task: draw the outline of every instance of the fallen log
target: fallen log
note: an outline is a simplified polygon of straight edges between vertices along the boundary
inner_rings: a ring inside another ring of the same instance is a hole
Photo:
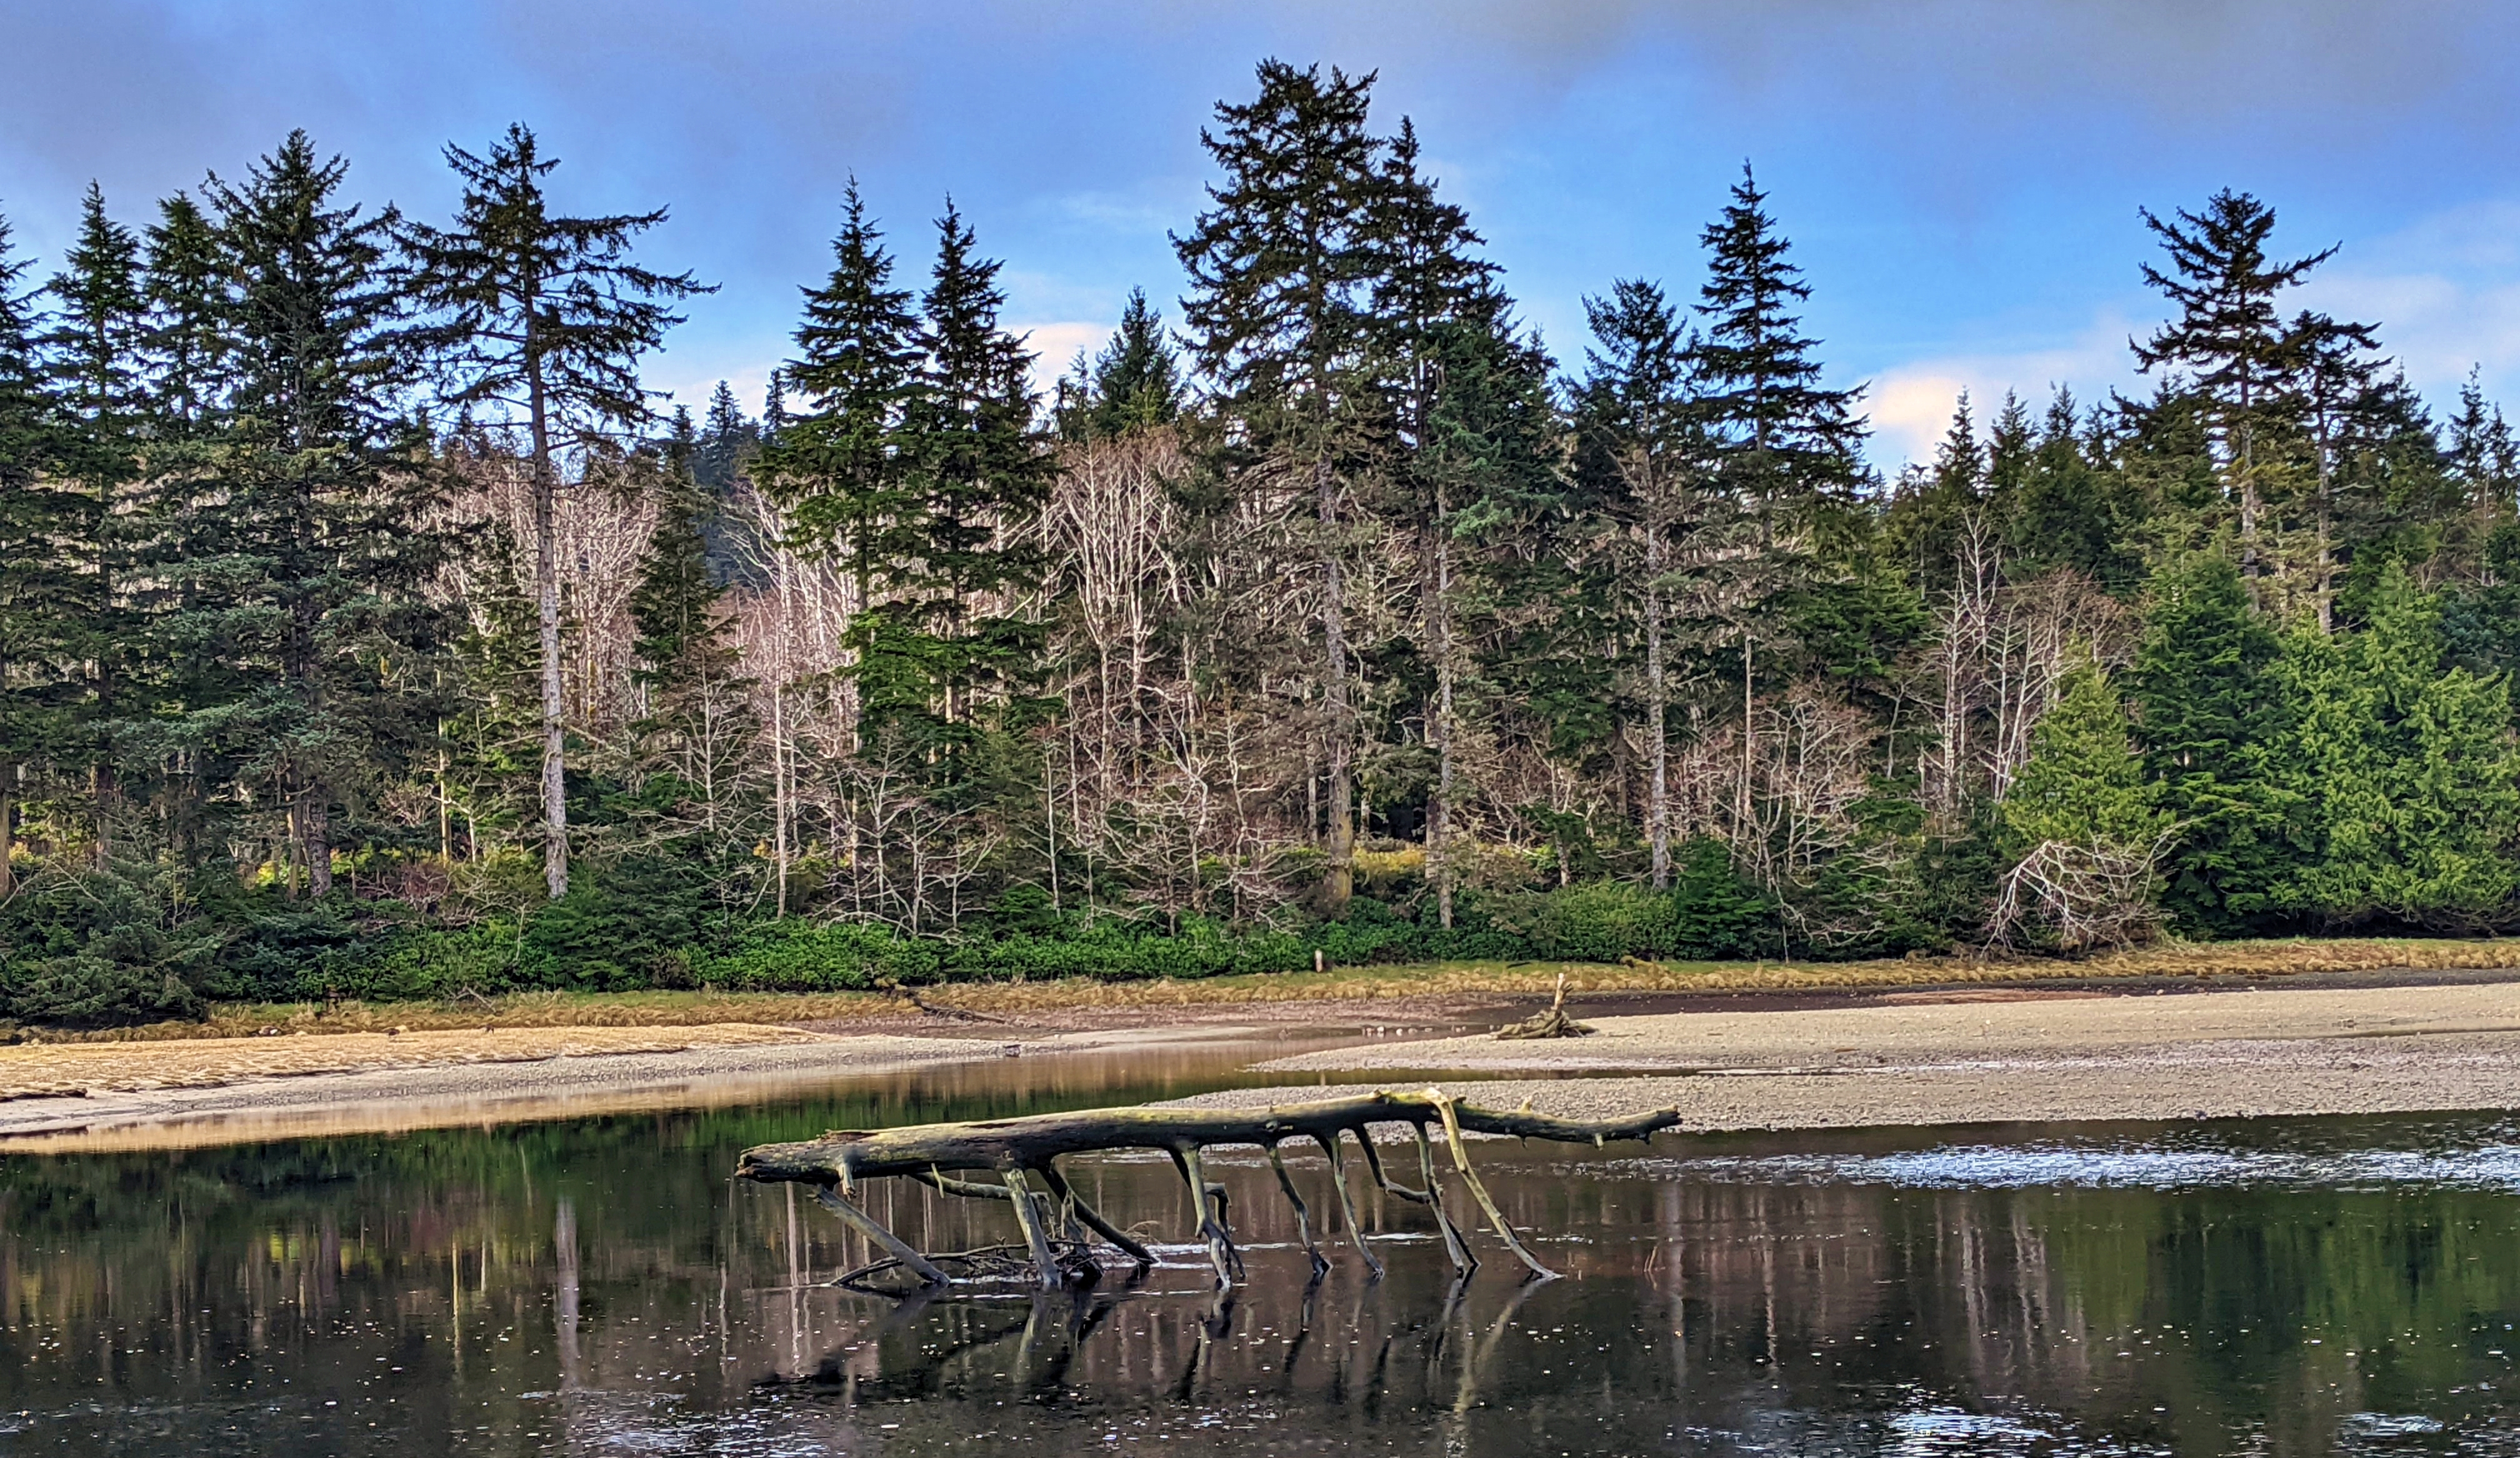
[[[1092,1110],[1003,1120],[829,1132],[817,1140],[758,1146],[742,1155],[737,1173],[747,1180],[811,1184],[817,1200],[886,1256],[878,1265],[907,1273],[929,1289],[949,1285],[954,1277],[872,1217],[853,1198],[865,1179],[904,1176],[952,1196],[1008,1202],[1041,1286],[1049,1290],[1099,1274],[1087,1239],[1088,1230],[1146,1269],[1153,1254],[1088,1205],[1058,1170],[1058,1159],[1129,1150],[1168,1154],[1192,1199],[1195,1236],[1205,1244],[1219,1289],[1230,1289],[1243,1266],[1232,1235],[1226,1190],[1206,1177],[1203,1151],[1221,1146],[1256,1146],[1266,1151],[1281,1189],[1289,1201],[1317,1280],[1330,1265],[1312,1233],[1311,1215],[1278,1150],[1289,1139],[1309,1139],[1327,1154],[1339,1217],[1372,1279],[1383,1269],[1367,1245],[1346,1180],[1341,1140],[1353,1136],[1376,1188],[1431,1212],[1456,1271],[1466,1275],[1478,1262],[1444,1204],[1429,1127],[1439,1132],[1459,1179],[1508,1249],[1539,1278],[1555,1275],[1524,1244],[1472,1168],[1464,1132],[1601,1145],[1613,1140],[1642,1140],[1681,1123],[1676,1108],[1593,1124],[1520,1110],[1481,1110],[1433,1088],[1415,1093],[1383,1091],[1254,1110],[1145,1108]],[[1418,1152],[1422,1190],[1392,1181],[1370,1136],[1374,1125],[1406,1125]],[[986,1181],[954,1177],[957,1171],[995,1173]]]

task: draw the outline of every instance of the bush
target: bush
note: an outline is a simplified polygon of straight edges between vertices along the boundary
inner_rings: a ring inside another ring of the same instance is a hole
[[[725,953],[694,959],[693,971],[701,983],[733,991],[781,992],[869,991],[887,984],[913,985],[937,981],[940,962],[938,943],[907,941],[887,928],[858,923],[824,924],[791,919],[764,924],[747,931]]]
[[[55,1026],[91,1028],[199,1017],[203,1006],[194,985],[216,950],[215,932],[201,919],[180,914],[159,887],[107,873],[52,877],[22,892],[0,914],[0,1010],[15,1021]]]

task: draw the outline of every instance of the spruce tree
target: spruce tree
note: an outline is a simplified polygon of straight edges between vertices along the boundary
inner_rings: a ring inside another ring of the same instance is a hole
[[[1714,485],[1715,456],[1694,392],[1690,338],[1658,286],[1643,280],[1621,280],[1608,297],[1585,300],[1594,339],[1578,400],[1582,448],[1598,466],[1602,514],[1617,534],[1613,570],[1642,659],[1641,681],[1629,689],[1642,701],[1647,762],[1643,827],[1650,883],[1658,890],[1669,885],[1672,863],[1669,717],[1677,652],[1708,646],[1702,638],[1730,605],[1752,520]]]
[[[2278,767],[2299,814],[2305,853],[2274,894],[2284,907],[2332,925],[2385,920],[2462,929],[2490,924],[2506,906],[2520,878],[2515,872],[2512,825],[2520,815],[2520,751],[2510,742],[2508,688],[2501,675],[2478,679],[2462,667],[2444,670],[2437,605],[2394,563],[2380,575],[2362,630],[2342,636],[2295,633],[2276,668],[2277,681],[2295,700],[2292,729],[2280,742]]]
[[[1453,822],[1460,791],[1456,750],[1460,722],[1462,510],[1477,511],[1477,497],[1523,474],[1527,397],[1515,384],[1546,378],[1546,357],[1517,338],[1509,300],[1495,284],[1498,267],[1475,252],[1483,243],[1462,208],[1439,198],[1436,180],[1423,174],[1415,127],[1406,117],[1382,157],[1383,196],[1373,210],[1382,263],[1372,292],[1379,355],[1391,396],[1401,459],[1387,514],[1407,522],[1418,543],[1418,653],[1433,673],[1420,715],[1424,740],[1435,762],[1426,801],[1424,842],[1441,926],[1452,926],[1454,906]]]
[[[2166,565],[2153,578],[2143,640],[2132,680],[2146,772],[2160,788],[2160,803],[2180,827],[2169,862],[2162,904],[2182,928],[2202,935],[2242,935],[2272,909],[2270,893],[2289,868],[2291,853],[2284,834],[2289,803],[2268,758],[2288,729],[2285,702],[2269,674],[2280,651],[2275,633],[2250,607],[2244,581],[2221,553],[2200,552]]]
[[[2276,309],[2276,300],[2336,252],[2334,246],[2298,259],[2277,262],[2267,249],[2276,218],[2272,209],[2249,195],[2226,190],[2213,196],[2200,213],[2180,209],[2167,221],[2145,209],[2141,215],[2167,254],[2168,271],[2146,262],[2141,276],[2178,310],[2178,317],[2133,347],[2139,371],[2180,371],[2183,386],[2204,402],[2226,498],[2236,508],[2241,568],[2254,603],[2264,607],[2260,580],[2267,567],[2263,538],[2269,496],[2280,490],[2283,462],[2275,444],[2290,416],[2283,389],[2292,366],[2290,337]]]
[[[1247,104],[1221,103],[1201,141],[1225,179],[1207,189],[1212,205],[1174,245],[1192,283],[1184,317],[1199,364],[1237,426],[1218,464],[1227,473],[1278,473],[1305,485],[1320,628],[1319,695],[1326,809],[1321,833],[1326,864],[1315,902],[1324,914],[1343,917],[1352,892],[1357,824],[1355,773],[1362,729],[1353,703],[1347,534],[1354,484],[1387,456],[1390,436],[1372,290],[1386,264],[1377,215],[1387,190],[1382,145],[1367,128],[1373,78],[1270,61],[1258,67],[1259,94]]]
[[[1846,517],[1865,475],[1861,453],[1868,425],[1854,411],[1862,390],[1824,388],[1815,340],[1801,333],[1797,308],[1811,295],[1746,162],[1726,208],[1700,235],[1710,269],[1697,308],[1704,325],[1692,353],[1700,419],[1713,446],[1722,486],[1757,526],[1754,573],[1738,575],[1730,609],[1741,692],[1741,758],[1734,815],[1745,828],[1752,818],[1756,662],[1762,639],[1774,645],[1783,625],[1779,598],[1822,575],[1815,552],[1821,536]]]
[[[74,570],[59,552],[68,539],[63,499],[50,483],[59,437],[48,382],[36,349],[38,317],[33,296],[23,288],[27,263],[14,256],[9,223],[0,217],[0,901],[16,890],[14,854],[24,790],[61,742],[69,659],[62,632],[73,617]]]
[[[1102,350],[1089,360],[1080,352],[1070,375],[1059,381],[1059,430],[1065,438],[1078,441],[1112,438],[1133,430],[1170,423],[1179,416],[1185,393],[1178,353],[1162,324],[1161,314],[1148,303],[1143,288],[1132,288],[1115,331]]]
[[[331,892],[337,817],[429,750],[428,727],[435,720],[426,665],[439,639],[441,611],[422,595],[438,562],[438,539],[418,528],[437,486],[401,406],[408,380],[388,331],[400,304],[388,254],[397,218],[389,208],[372,217],[338,198],[347,163],[321,156],[300,130],[235,183],[208,181],[228,285],[224,323],[233,380],[226,432],[170,560],[155,570],[173,582],[161,640],[198,661],[178,714],[158,716],[164,752],[188,755],[236,801],[277,810],[283,878],[319,898]]]
[[[1861,454],[1868,426],[1854,412],[1862,390],[1823,388],[1816,341],[1802,334],[1796,310],[1811,294],[1747,163],[1721,215],[1700,237],[1710,262],[1697,312],[1706,320],[1693,353],[1705,419],[1720,447],[1727,484],[1758,517],[1768,542],[1811,525],[1823,505],[1848,503],[1864,477]]]
[[[2509,516],[2520,503],[2520,443],[2498,407],[2487,404],[2476,371],[2472,371],[2460,389],[2458,411],[2449,423],[2447,450],[2450,473],[2465,492],[2472,509]]]
[[[938,224],[938,254],[922,304],[924,360],[905,413],[905,435],[918,501],[914,567],[901,573],[902,603],[896,620],[911,631],[901,641],[930,666],[926,703],[883,705],[870,697],[868,711],[926,717],[951,739],[965,737],[991,704],[998,704],[1025,679],[1034,652],[1032,624],[1007,606],[1038,589],[1045,564],[1030,524],[1048,494],[1056,464],[1034,433],[1029,352],[998,321],[1006,296],[995,281],[1001,264],[976,256],[974,236],[950,203]]]
[[[1991,547],[2000,541],[1985,509],[1989,452],[1978,439],[1967,392],[1962,391],[1930,469],[1911,468],[1899,481],[1883,520],[1884,529],[1919,589],[1938,594],[1955,591],[1963,565],[1975,565],[1972,546]]]
[[[138,237],[108,214],[101,190],[92,182],[83,199],[79,232],[48,290],[56,301],[52,329],[41,339],[63,419],[56,464],[78,513],[68,526],[80,555],[79,599],[72,621],[76,657],[87,665],[79,749],[87,775],[95,856],[104,864],[120,797],[116,724],[134,712],[132,651],[139,634],[131,603],[135,549],[132,499],[140,472],[140,443],[145,430],[141,353],[145,325]]]
[[[2147,516],[2143,493],[2093,446],[2070,391],[2060,386],[2051,398],[2019,477],[2007,520],[2007,550],[2024,578],[2067,567],[2080,571],[2113,592],[2130,593],[2144,583],[2141,532]]]
[[[225,338],[222,319],[226,298],[219,241],[211,222],[192,198],[180,193],[159,203],[159,219],[147,230],[143,278],[148,309],[144,344],[152,426],[164,436],[194,437],[203,431],[220,402]]]
[[[791,511],[798,535],[840,559],[855,584],[860,608],[872,602],[892,565],[915,555],[919,509],[901,435],[906,409],[919,386],[919,322],[908,291],[891,286],[894,265],[852,179],[845,195],[842,227],[833,243],[834,266],[822,287],[806,291],[803,321],[795,334],[800,357],[774,375],[759,466],[763,488]],[[808,408],[802,419],[786,419],[785,389],[796,388]]]
[[[543,806],[546,883],[553,901],[567,893],[566,734],[562,678],[559,569],[554,525],[559,457],[573,442],[646,423],[652,396],[638,381],[637,364],[681,320],[672,303],[712,289],[687,273],[666,275],[629,261],[635,239],[665,220],[666,211],[589,217],[554,216],[543,181],[560,163],[541,155],[534,133],[518,123],[482,156],[449,144],[444,156],[465,187],[453,228],[410,227],[403,239],[414,263],[414,301],[434,317],[402,332],[402,344],[431,359],[451,383],[447,402],[470,410],[492,404],[508,411],[527,431],[534,499],[536,584],[543,696]]]
[[[629,608],[637,632],[634,681],[646,690],[647,708],[633,729],[648,785],[640,800],[671,840],[693,839],[707,856],[744,845],[752,780],[747,758],[758,737],[739,650],[726,639],[724,591],[711,570],[704,528],[715,515],[713,500],[682,462],[664,471],[657,522]]]
[[[2045,844],[2139,852],[2148,849],[2171,824],[2131,742],[2127,708],[2105,673],[2087,661],[2067,674],[2055,704],[2033,730],[2030,757],[2006,790],[1999,809],[2002,851],[2015,861]]]

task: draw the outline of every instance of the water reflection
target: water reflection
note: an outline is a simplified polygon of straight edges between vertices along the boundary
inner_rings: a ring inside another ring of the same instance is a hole
[[[0,1450],[90,1454],[636,1452],[1071,1455],[1194,1444],[1200,1453],[1616,1454],[2519,1454],[2520,1277],[2510,1125],[2488,1119],[2317,1121],[2159,1133],[2110,1129],[1672,1141],[1634,1161],[1491,1143],[1479,1151],[1497,1199],[1568,1280],[1522,1285],[1499,1250],[1471,1282],[1455,1283],[1421,1211],[1367,1207],[1390,1277],[1370,1283],[1351,1254],[1316,1284],[1265,1161],[1220,1154],[1252,1279],[1229,1300],[1212,1293],[1173,1171],[1156,1160],[1100,1159],[1074,1171],[1095,1205],[1152,1235],[1161,1265],[1084,1293],[895,1303],[827,1285],[868,1253],[789,1187],[735,1186],[726,1176],[742,1146],[894,1118],[964,1118],[1186,1091],[1200,1075],[1133,1083],[967,1090],[890,1083],[781,1104],[187,1151],[12,1160],[0,1168]],[[881,1181],[878,1217],[931,1250],[1003,1242],[1006,1209]],[[1319,1157],[1288,1162],[1307,1197],[1327,1186]]]

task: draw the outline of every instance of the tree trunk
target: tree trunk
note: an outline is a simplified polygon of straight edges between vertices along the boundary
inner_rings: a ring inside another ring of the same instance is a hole
[[[785,718],[785,685],[774,683],[773,689],[772,746],[774,761],[774,842],[775,869],[778,880],[775,911],[784,918],[788,909],[790,824],[788,761],[788,738]]]
[[[1670,810],[1667,722],[1667,672],[1663,635],[1663,610],[1659,583],[1663,570],[1659,525],[1649,525],[1646,543],[1646,581],[1644,598],[1650,760],[1647,813],[1651,885],[1657,892],[1670,884]]]
[[[1437,495],[1433,549],[1434,564],[1430,637],[1435,657],[1438,697],[1427,729],[1437,755],[1437,779],[1429,802],[1426,834],[1429,867],[1437,892],[1440,926],[1449,930],[1454,924],[1454,869],[1452,862],[1451,813],[1455,772],[1452,734],[1456,673],[1450,636],[1451,560],[1446,526],[1446,503],[1440,490]]]
[[[556,901],[566,896],[569,880],[564,771],[564,715],[562,666],[561,657],[559,569],[556,536],[556,488],[544,396],[538,361],[530,365],[529,402],[533,452],[532,469],[543,751],[541,781],[545,828],[545,872],[549,899]]]
[[[1352,894],[1356,830],[1352,777],[1353,746],[1343,617],[1344,576],[1336,542],[1336,501],[1330,464],[1326,453],[1316,465],[1317,502],[1325,594],[1323,612],[1328,793],[1328,861],[1319,897],[1322,913],[1331,918],[1343,917]]]
[[[1741,850],[1745,852],[1751,835],[1753,800],[1754,725],[1753,671],[1753,647],[1745,623],[1741,640],[1743,662],[1743,709],[1740,800],[1737,816],[1738,828],[1736,832]]]
[[[301,824],[311,899],[320,900],[330,895],[334,887],[329,829],[329,794],[321,783],[310,784],[304,792]]]

